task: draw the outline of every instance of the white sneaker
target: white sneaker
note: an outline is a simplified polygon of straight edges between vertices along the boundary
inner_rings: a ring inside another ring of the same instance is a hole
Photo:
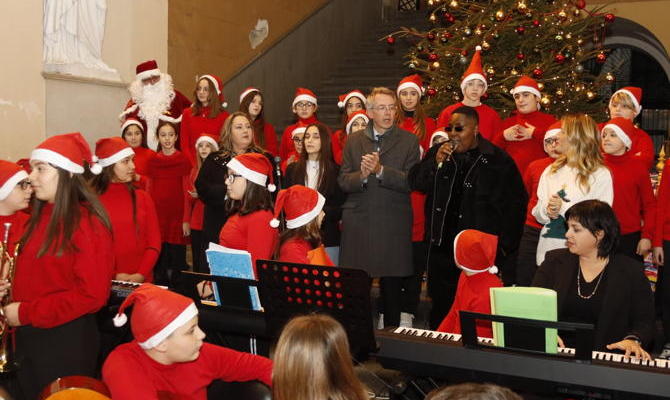
[[[384,314],[380,312],[378,320],[377,329],[381,330],[384,329]]]
[[[400,321],[399,326],[403,328],[413,328],[413,323],[414,315],[409,313],[401,312],[400,317]]]

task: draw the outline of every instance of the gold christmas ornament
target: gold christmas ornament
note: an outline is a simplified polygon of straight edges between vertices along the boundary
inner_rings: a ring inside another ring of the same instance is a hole
[[[510,70],[511,75],[516,76],[518,75],[518,71],[514,68],[512,68],[511,72]]]
[[[436,17],[435,14],[431,14],[429,18],[429,19],[431,22],[435,22],[436,21]]]
[[[520,1],[517,5],[517,10],[522,13],[526,11],[527,10],[527,6],[524,1]]]
[[[594,92],[590,91],[587,91],[586,94],[588,100],[593,100],[595,97],[596,96]]]
[[[606,80],[610,82],[614,81],[615,77],[613,76],[614,75],[608,72],[605,77]]]
[[[541,104],[545,106],[548,106],[551,102],[550,98],[547,96],[543,96],[541,99]]]
[[[432,68],[434,69],[438,69],[440,67],[440,63],[437,61],[436,61],[432,63]]]
[[[490,49],[490,45],[487,41],[483,41],[481,45],[483,50],[488,50]]]
[[[496,12],[495,16],[496,20],[501,21],[505,19],[505,15],[504,11],[500,10]]]
[[[543,90],[545,86],[542,82],[538,82],[538,84],[537,82],[539,90]]]
[[[459,4],[458,3],[456,0],[452,0],[449,5],[450,5],[450,7],[454,8],[458,7]]]
[[[557,95],[555,96],[561,97],[565,94],[564,93],[562,89],[557,89],[555,93]]]

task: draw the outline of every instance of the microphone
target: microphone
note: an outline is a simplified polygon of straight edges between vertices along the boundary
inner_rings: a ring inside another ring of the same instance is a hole
[[[460,143],[458,142],[454,142],[452,150],[452,153],[449,154],[446,158],[446,159],[438,163],[437,169],[440,170],[438,169],[442,168],[444,161],[450,161],[453,153],[458,147]]]

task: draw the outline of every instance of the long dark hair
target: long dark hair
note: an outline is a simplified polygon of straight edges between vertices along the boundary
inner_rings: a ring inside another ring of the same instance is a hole
[[[197,94],[198,86],[201,80],[205,80],[209,87],[209,100],[208,105],[210,109],[209,113],[206,118],[212,119],[216,118],[222,111],[222,107],[221,102],[214,86],[211,80],[206,78],[201,78],[196,82],[196,86],[193,93],[194,99],[193,103],[191,107],[193,111],[193,116],[198,116],[202,111],[204,107],[198,99]]]
[[[256,119],[252,121],[252,125],[254,132],[254,142],[259,146],[263,148],[267,148],[266,147],[264,132],[265,123],[264,116],[264,106],[262,105],[260,113],[257,115]],[[261,96],[261,105],[264,101],[262,93],[257,90],[253,90],[244,97],[241,102],[239,107],[239,111],[246,113],[251,121],[252,119],[249,113],[249,106],[253,101],[256,95]]]
[[[237,213],[241,215],[246,215],[259,210],[273,210],[273,203],[271,195],[267,188],[247,180],[246,188],[242,200],[236,200],[228,199],[226,202],[226,208],[230,216],[231,215]]]
[[[337,167],[333,159],[331,144],[331,139],[329,129],[324,124],[316,122],[307,126],[305,132],[314,125],[318,129],[321,141],[321,148],[319,152],[319,174],[317,186],[316,190],[323,194],[330,193],[334,186],[337,185],[336,178],[336,173]],[[307,172],[307,163],[308,157],[305,146],[303,145],[300,157],[297,161],[291,177],[293,182],[297,184],[304,185],[306,180]]]
[[[144,129],[141,124],[130,124],[123,130],[121,134],[121,138],[125,141],[126,141],[125,137],[126,131],[127,131],[129,127],[134,125],[138,127],[141,133],[142,138],[140,147],[147,148],[148,148],[147,142],[146,133]]]
[[[155,133],[158,144],[157,143],[157,148],[156,152],[158,153],[162,152],[162,147],[160,143],[159,136],[159,132],[162,127],[167,125],[172,127],[174,130],[176,135],[175,140],[175,149],[179,149],[178,145],[179,143],[179,125],[175,123],[169,121],[163,120],[159,120],[159,122]]]
[[[275,248],[273,258],[278,259],[279,258],[281,246],[289,240],[293,238],[298,238],[307,241],[313,249],[321,245],[322,241],[320,228],[317,221],[319,217],[316,217],[308,223],[295,229],[284,229],[280,234],[278,242]]]
[[[103,168],[102,172],[97,175],[93,175],[89,182],[92,190],[99,196],[105,193],[108,189],[115,176],[114,171],[114,164]],[[136,227],[136,230],[139,229],[137,222],[137,217],[136,196],[135,187],[131,181],[124,184],[130,195],[132,203],[132,207],[133,221]]]
[[[111,225],[107,213],[97,197],[89,187],[81,174],[73,174],[63,169],[52,165],[58,171],[58,183],[55,198],[53,211],[46,229],[46,237],[37,254],[38,258],[49,252],[58,256],[66,252],[75,252],[79,250],[72,242],[72,237],[79,224],[81,217],[80,205],[84,207],[92,217],[98,218],[111,233]],[[21,246],[25,244],[35,229],[40,219],[46,201],[34,198],[32,204],[32,212],[26,230],[20,240]]]

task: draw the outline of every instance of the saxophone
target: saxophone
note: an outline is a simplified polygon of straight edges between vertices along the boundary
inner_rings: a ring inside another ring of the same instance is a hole
[[[11,341],[12,337],[9,324],[4,313],[4,307],[12,302],[11,295],[11,286],[4,297],[0,302],[0,374],[6,373],[12,371],[16,368],[16,364],[13,359],[13,349]],[[2,268],[0,275],[6,279],[9,283],[13,283],[15,268],[15,264],[19,249],[19,243],[15,246],[14,250],[10,254],[9,241],[9,235],[12,224],[8,222],[4,224],[4,233],[2,242],[0,242],[0,268]]]

